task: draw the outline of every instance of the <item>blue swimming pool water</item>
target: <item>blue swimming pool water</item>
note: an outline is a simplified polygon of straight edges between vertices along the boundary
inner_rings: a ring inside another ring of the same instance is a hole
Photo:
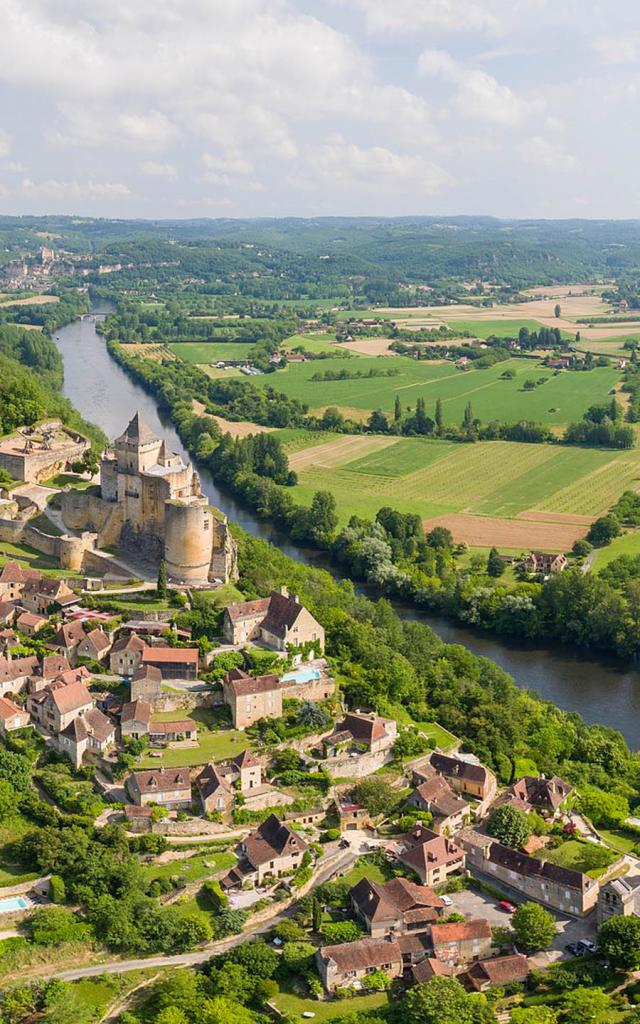
[[[302,684],[320,679],[321,675],[320,671],[316,669],[301,669],[286,674],[281,678],[285,681],[293,681],[297,684]]]
[[[19,896],[15,897],[8,897],[0,900],[0,914],[5,913],[18,911],[26,909],[29,907],[29,903],[22,897]]]

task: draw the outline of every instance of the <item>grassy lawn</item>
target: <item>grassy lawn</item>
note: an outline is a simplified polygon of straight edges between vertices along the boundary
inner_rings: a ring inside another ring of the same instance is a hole
[[[428,723],[418,722],[416,724],[418,729],[423,732],[434,745],[436,747],[444,751],[452,749],[459,741],[455,736],[443,727],[435,723]]]
[[[305,1012],[313,1012],[317,1020],[321,1022],[358,1013],[362,1013],[375,1010],[387,1005],[388,997],[386,993],[372,993],[367,995],[355,996],[351,999],[331,1001],[320,1001],[313,999],[300,997],[290,993],[281,992],[274,998],[273,1002],[282,1013],[296,1017],[300,1017]]]
[[[161,756],[157,758],[148,756],[143,757],[137,765],[138,768],[181,767],[189,767],[203,764],[211,760],[217,761],[229,759],[252,745],[243,732],[228,729],[213,731],[199,731],[198,740],[198,746],[194,748],[160,750]],[[194,717],[182,714],[181,718]]]
[[[211,852],[206,851],[192,856],[187,856],[183,859],[161,864],[154,863],[142,865],[142,873],[145,881],[149,882],[155,879],[170,879],[175,876],[188,883],[199,881],[232,867],[237,858],[231,851]]]
[[[604,871],[616,858],[616,854],[612,851],[596,845],[576,840],[570,840],[555,849],[540,851],[536,854],[538,859],[544,859],[562,867],[582,872],[593,878],[598,878]]]
[[[387,870],[381,868],[377,863],[366,857],[362,857],[356,862],[352,868],[341,880],[353,886],[365,876],[372,881],[380,883],[387,881],[393,876],[390,868]]]
[[[70,484],[75,490],[83,490],[93,485],[91,481],[73,473],[69,473],[61,472],[50,478],[44,482],[43,486],[54,488],[63,488]]]
[[[172,607],[168,600],[159,599],[153,591],[141,591],[139,595],[131,594],[121,600],[116,596],[104,595],[100,593],[94,595],[94,600],[98,609],[106,604],[119,610],[139,612],[142,618],[146,611],[157,610],[168,610]]]
[[[628,531],[621,536],[615,539],[607,546],[596,550],[592,563],[592,567],[598,572],[613,560],[623,555],[628,555],[633,556],[640,555],[640,530],[637,529]]]
[[[615,849],[625,853],[632,853],[640,842],[640,836],[636,836],[631,833],[627,833],[623,828],[618,829],[598,829],[603,840]]]
[[[283,343],[283,349],[290,351],[299,346],[303,347],[307,352],[315,353],[328,352],[335,353],[338,344],[332,334],[320,334],[307,333],[293,335],[287,338]],[[349,353],[357,358],[359,358],[359,353]],[[317,364],[320,367],[324,364]]]
[[[248,360],[249,352],[255,347],[254,343],[213,341],[209,342],[203,341],[201,342],[181,342],[171,343],[166,346],[179,358],[188,363],[196,364],[230,360]]]
[[[0,567],[8,561],[17,560],[22,566],[39,570],[45,575],[55,577],[64,577],[79,576],[79,574],[60,569],[55,559],[51,558],[27,545],[7,542],[1,542],[0,547]]]

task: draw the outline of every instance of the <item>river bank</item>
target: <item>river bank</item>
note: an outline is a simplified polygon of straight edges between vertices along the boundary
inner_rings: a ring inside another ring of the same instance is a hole
[[[461,643],[475,654],[492,659],[509,673],[520,687],[533,690],[562,709],[579,712],[588,723],[602,723],[619,730],[634,749],[640,748],[640,671],[612,660],[597,660],[575,654],[572,650],[556,646],[549,648],[506,643],[491,635],[477,632],[436,615],[394,602],[394,607],[403,618],[424,622],[448,643]],[[135,410],[139,409],[152,428],[166,438],[168,444],[186,458],[190,458],[172,424],[162,417],[152,396],[132,380],[109,355],[103,339],[96,333],[94,321],[81,319],[58,331],[55,340],[63,357],[65,369],[64,393],[83,415],[99,425],[109,437],[115,437],[124,427]],[[334,571],[321,553],[295,544],[222,490],[203,467],[199,467],[204,491],[211,501],[248,532],[272,541],[292,558]]]

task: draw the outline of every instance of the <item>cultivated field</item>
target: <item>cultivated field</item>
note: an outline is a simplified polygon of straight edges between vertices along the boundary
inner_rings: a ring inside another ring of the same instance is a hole
[[[442,523],[450,528],[457,539],[480,547],[568,549],[577,537],[584,536],[592,519],[606,511],[626,488],[640,488],[640,451],[618,452],[497,441],[472,444],[458,444],[444,440],[334,435],[323,443],[318,434],[290,431],[279,432],[299,481],[292,495],[307,505],[317,489],[333,491],[342,523],[354,514],[372,518],[383,504],[418,514],[429,524]]]
[[[354,353],[369,356],[378,356],[397,355],[389,347],[392,341],[390,338],[362,338],[347,342],[340,343],[340,349]]]
[[[131,343],[126,346],[126,352],[130,354],[154,361],[160,362],[164,360],[175,361],[177,357],[165,344],[157,343],[152,344],[146,343]]]
[[[190,364],[204,364],[224,360],[248,360],[249,353],[254,347],[253,343],[235,342],[181,342],[169,343],[168,348],[179,358]]]
[[[4,296],[0,300],[0,307],[20,305],[20,306],[27,305],[42,304],[59,303],[59,297],[52,295],[34,295],[32,296],[14,299]]]
[[[580,419],[590,404],[603,402],[620,377],[620,371],[614,367],[600,368],[587,372],[564,372],[555,374],[535,359],[511,359],[484,370],[459,370],[450,362],[417,361],[409,357],[399,356],[389,359],[362,356],[346,365],[344,360],[328,359],[290,365],[285,371],[253,379],[258,386],[270,386],[305,403],[315,411],[335,405],[347,416],[346,409],[359,409],[369,413],[378,408],[391,415],[397,394],[404,409],[414,408],[417,398],[424,397],[429,415],[433,415],[436,399],[442,400],[446,422],[461,423],[466,403],[471,401],[474,415],[486,422],[497,419],[511,422],[527,419],[558,426]],[[390,368],[395,375],[315,382],[313,376],[327,371],[336,372],[352,367],[362,372]],[[523,391],[524,380],[530,379],[546,381],[531,391]],[[502,379],[505,370],[512,370],[516,376],[510,380]]]
[[[215,421],[221,429],[223,433],[229,433],[233,438],[249,436],[251,434],[256,434],[273,431],[276,428],[257,424],[247,421],[232,421],[205,411],[205,406],[200,402],[194,399],[192,405],[194,412],[198,415],[206,416]]]

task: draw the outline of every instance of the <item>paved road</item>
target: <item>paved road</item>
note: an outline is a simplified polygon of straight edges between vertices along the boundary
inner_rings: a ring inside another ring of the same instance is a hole
[[[50,974],[38,975],[38,977],[55,978],[66,981],[71,981],[103,974],[118,974],[136,970],[170,967],[193,966],[206,962],[213,956],[221,953],[255,936],[269,932],[280,921],[293,915],[296,905],[295,901],[292,905],[245,932],[211,944],[204,948],[191,953],[135,959],[105,963]],[[337,873],[347,871],[357,859],[357,852],[349,850],[321,869],[314,880],[314,885],[320,885],[327,881]]]

